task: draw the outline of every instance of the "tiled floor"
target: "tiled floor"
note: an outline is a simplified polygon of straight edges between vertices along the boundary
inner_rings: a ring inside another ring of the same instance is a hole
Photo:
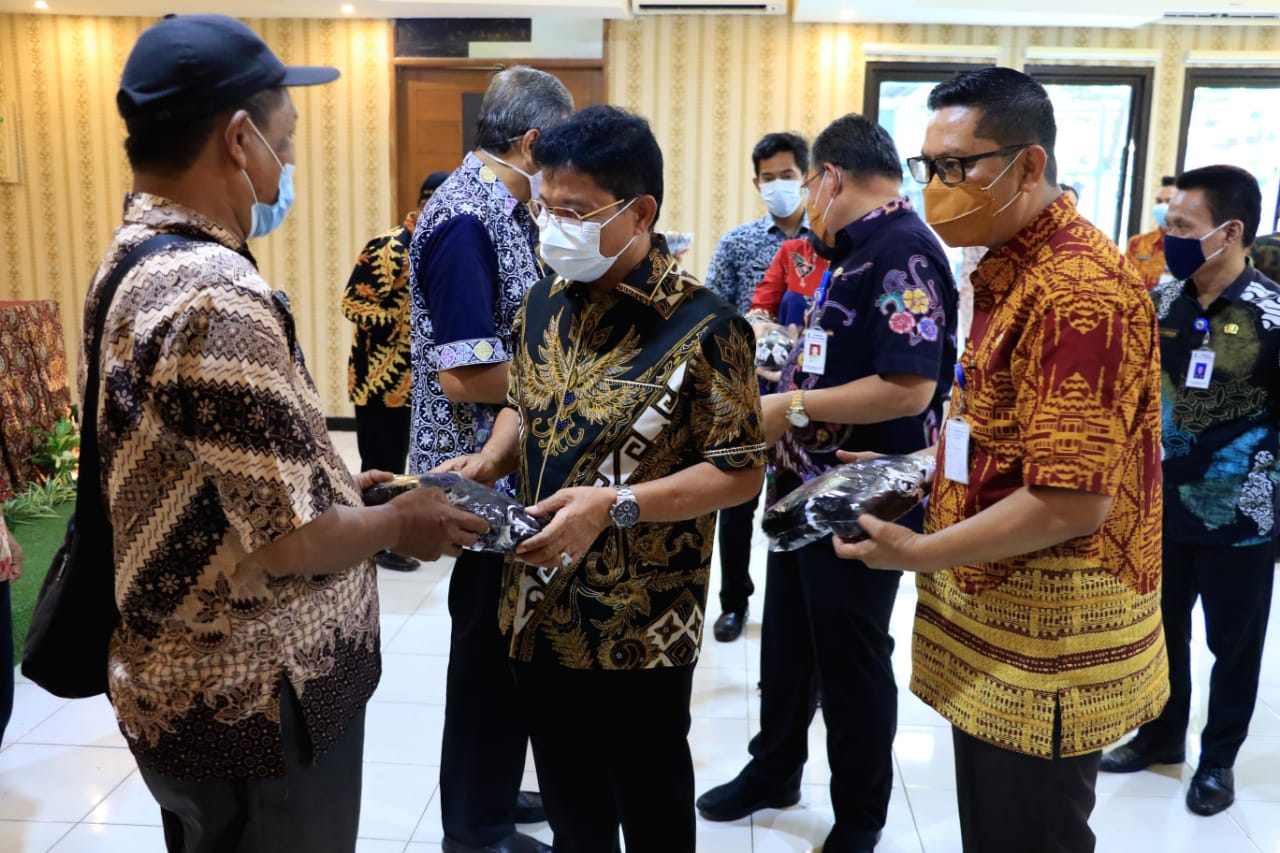
[[[104,698],[69,702],[55,699],[29,683],[18,683],[14,715],[0,753],[0,852],[133,853],[163,849],[157,810],[140,779]],[[360,853],[439,852],[441,836],[437,783],[448,628],[446,594],[449,565],[446,560],[407,574],[380,572],[385,675],[369,709]],[[1100,852],[1123,853],[1144,850],[1228,853],[1280,850],[1280,650],[1271,645],[1264,667],[1262,692],[1249,739],[1237,764],[1238,803],[1226,813],[1209,819],[1192,816],[1182,804],[1190,767],[1119,777],[1102,775],[1093,822]],[[903,690],[895,753],[898,770],[885,835],[878,849],[886,853],[959,851],[949,730],[935,713]],[[746,760],[746,744],[756,725],[760,625],[753,620],[744,639],[728,645],[708,641],[696,673],[691,740],[700,790],[732,777]],[[821,717],[810,731],[811,756],[801,805],[729,824],[698,823],[701,853],[803,853],[820,844],[832,823]],[[904,581],[893,620],[899,644],[895,662],[900,682],[907,680],[914,587]],[[1199,683],[1207,681],[1208,655],[1198,640],[1196,663]],[[763,579],[763,541],[755,542],[756,579]],[[336,435],[347,459],[355,455],[352,435]],[[531,831],[549,841],[545,824]],[[758,609],[764,597],[758,590],[753,601]]]

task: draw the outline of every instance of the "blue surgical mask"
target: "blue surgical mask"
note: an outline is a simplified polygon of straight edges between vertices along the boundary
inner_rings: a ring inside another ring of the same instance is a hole
[[[244,169],[242,172],[250,186],[254,201],[251,211],[251,226],[247,238],[252,239],[265,236],[278,228],[283,222],[295,199],[295,193],[293,181],[294,164],[283,164],[273,149],[250,119],[250,125],[281,168],[278,184],[278,198],[273,204],[259,202],[252,181]]]
[[[1156,203],[1152,210],[1152,215],[1158,225],[1162,229],[1166,227],[1166,218],[1169,208],[1169,203]]]

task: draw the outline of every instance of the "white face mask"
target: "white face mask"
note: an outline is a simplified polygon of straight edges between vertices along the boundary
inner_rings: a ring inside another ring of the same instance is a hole
[[[798,179],[776,179],[767,183],[760,184],[759,189],[762,198],[770,213],[776,218],[784,218],[794,213],[801,203],[801,187],[802,181]]]
[[[616,213],[603,223],[567,221],[546,212],[536,220],[540,231],[540,252],[543,259],[555,272],[567,280],[588,283],[596,281],[606,273],[635,240],[635,235],[614,256],[603,256],[600,250],[601,232],[604,226],[620,215],[635,202],[634,198],[620,208]]]
[[[487,156],[518,173],[526,178],[529,184],[531,199],[536,199],[540,197],[543,184],[543,174],[542,170],[529,173],[487,151],[483,151]]]

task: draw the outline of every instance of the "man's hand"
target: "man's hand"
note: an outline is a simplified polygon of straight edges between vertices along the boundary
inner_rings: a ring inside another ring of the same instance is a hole
[[[456,457],[445,462],[432,469],[432,473],[456,473],[465,478],[485,485],[492,488],[498,478],[494,465],[482,453],[478,453]]]
[[[525,563],[552,568],[566,568],[580,561],[602,531],[612,523],[610,510],[616,499],[616,490],[606,487],[573,487],[560,490],[548,498],[526,509],[531,516],[542,517],[555,513],[555,517],[546,528],[520,545],[516,551],[516,556]],[[562,555],[568,555],[567,562]]]
[[[425,561],[437,560],[442,554],[457,556],[463,547],[475,544],[479,535],[488,531],[488,524],[478,516],[449,505],[443,491],[433,488],[416,488],[392,500],[388,505],[395,508],[400,520],[400,538],[391,550]]]
[[[376,469],[370,470],[356,474],[354,478],[356,483],[357,489],[362,493],[374,485],[391,480],[395,475],[389,472]]]
[[[871,460],[883,456],[881,453],[869,451],[851,452],[837,449],[836,453],[838,460],[843,463],[859,462]]]
[[[864,512],[858,519],[858,523],[869,538],[856,542],[851,542],[840,537],[833,537],[834,552],[843,559],[857,559],[874,569],[903,570],[924,573],[932,573],[949,567],[937,563],[928,554],[928,536],[917,533],[904,526],[882,520]]]
[[[11,564],[7,574],[0,571],[0,582],[7,581],[17,581],[23,575],[24,557],[23,550],[6,525],[0,522],[0,534],[7,538],[11,559]]]
[[[773,446],[791,427],[787,414],[791,404],[792,393],[777,393],[761,396],[762,422],[764,430],[766,443]]]

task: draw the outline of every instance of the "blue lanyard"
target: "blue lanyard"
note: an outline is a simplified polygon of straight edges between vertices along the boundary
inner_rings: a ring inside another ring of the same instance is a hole
[[[808,328],[814,328],[820,323],[832,276],[832,272],[829,268],[824,273],[814,293],[813,305],[809,315]]]
[[[1202,350],[1210,348],[1211,335],[1210,326],[1208,319],[1202,316],[1196,318],[1193,325],[1194,330],[1204,335],[1201,345]]]

